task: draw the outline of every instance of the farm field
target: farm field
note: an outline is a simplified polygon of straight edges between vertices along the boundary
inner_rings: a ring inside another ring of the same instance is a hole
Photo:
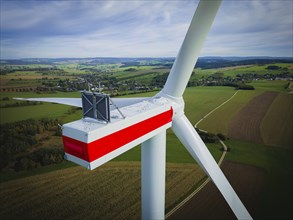
[[[291,219],[293,215],[292,208],[293,203],[292,198],[293,192],[292,188],[293,182],[293,174],[292,170],[293,164],[293,154],[292,149],[281,148],[248,142],[232,140],[230,140],[225,142],[231,149],[224,160],[250,165],[263,169],[265,173],[265,176],[263,188],[260,199],[260,204],[259,209],[256,214],[256,218],[263,219],[263,218],[270,219]]]
[[[287,82],[283,80],[258,80],[250,83],[248,84],[254,86],[257,90],[266,91],[272,91],[277,92],[286,93],[288,92],[284,89],[286,85],[289,82]]]
[[[292,171],[293,163],[293,155],[291,149],[285,149],[267,146],[262,144],[257,144],[249,142],[230,140],[225,142],[232,150],[226,154],[226,157],[221,167],[228,179],[248,209],[254,219],[291,219],[293,214],[291,209],[293,204],[292,197],[293,192],[292,188],[293,180],[293,175]],[[211,182],[180,209],[167,219],[178,219],[179,216],[184,216],[184,219],[191,219],[195,218],[202,219],[235,219],[230,209],[219,192],[214,186]],[[213,212],[209,211],[213,208]],[[198,207],[196,210],[194,207]]]
[[[284,72],[285,71],[291,71],[292,73],[293,65],[289,63],[274,63],[273,65],[280,67],[280,69],[276,70],[269,70],[268,67],[269,66],[273,64],[262,65],[240,65],[228,67],[210,69],[206,69],[196,68],[194,71],[196,74],[192,76],[191,80],[192,79],[199,79],[203,77],[206,77],[217,72],[220,72],[224,74],[224,77],[235,77],[236,75],[243,74],[252,74],[256,73],[261,75],[270,74],[279,74]]]
[[[17,218],[28,219],[38,219],[42,218],[59,219],[97,219],[139,219],[141,215],[140,209],[141,205],[140,186],[141,179],[140,162],[111,162],[91,172],[80,167],[74,167],[36,176],[0,183],[1,192],[0,211],[0,215],[2,219],[13,219]],[[204,177],[204,173],[195,165],[189,165],[167,164],[166,205],[167,209],[173,206],[176,201],[187,194],[192,187]]]
[[[216,111],[214,112],[202,121],[198,126],[200,128],[204,130],[206,130],[213,133],[221,133],[225,135],[228,135],[229,125],[230,124],[232,120],[243,107],[254,97],[261,93],[260,91],[254,90],[252,91],[240,91],[227,103]]]
[[[260,126],[261,131],[263,140],[265,144],[275,146],[287,147],[293,149],[293,134],[292,136],[293,130],[293,94],[280,93],[274,100],[272,104],[268,110]]]
[[[153,74],[154,77],[157,74],[168,72],[170,71],[170,69],[164,68],[157,68],[145,66],[135,67],[136,66],[132,66],[128,67],[120,68],[119,69],[115,74],[116,77],[121,80],[130,79],[138,77],[138,78],[145,77],[145,75],[152,74]]]
[[[43,75],[45,74],[40,73],[37,71],[14,71],[16,72],[5,75],[0,75],[0,89],[5,91],[6,90],[11,90],[15,91],[16,89],[25,88],[41,87],[44,82],[57,82],[60,80],[67,80],[74,79],[75,77],[71,75],[50,74]]]
[[[255,217],[260,205],[260,196],[262,192],[264,181],[264,171],[256,167],[235,163],[225,161],[222,165],[221,168],[240,198],[247,208],[252,216]],[[180,209],[168,218],[168,220],[185,219],[226,219],[224,220],[236,219],[232,211],[229,207],[220,193],[212,181],[210,181],[203,189],[190,200]]]
[[[201,87],[193,87],[187,88],[184,94],[184,99],[186,104],[185,111],[185,112],[191,123],[195,123],[199,120],[206,114],[225,101],[232,96],[235,92],[234,88],[228,87],[203,87],[199,86]]]
[[[281,63],[274,63],[273,65],[280,67],[282,69],[275,70],[271,70],[267,68],[273,64],[261,65],[249,65],[243,66],[237,67],[239,66],[233,67],[223,68],[217,69],[220,71],[224,73],[226,77],[227,76],[234,76],[238,74],[256,73],[259,74],[263,75],[264,74],[273,74],[280,73],[285,71],[292,70],[293,67],[292,64],[288,63],[289,64]]]
[[[264,92],[256,97],[255,97],[244,106],[237,114],[233,119],[229,126],[228,136],[233,139],[248,141],[258,143],[263,143],[260,127],[262,120],[265,115],[267,110],[278,94],[274,92]],[[291,112],[286,112],[289,113]]]
[[[53,104],[51,103],[44,103],[40,105],[21,106],[15,107],[0,108],[0,124],[19,121],[34,118],[38,119],[43,118],[47,118],[70,117],[66,114],[71,107],[70,106]],[[13,98],[16,97],[22,98],[35,97],[80,97],[80,92],[69,92],[71,93],[60,92],[48,94],[38,94],[31,92],[18,93],[16,92],[8,92],[0,94],[0,99],[7,97],[10,99],[7,101],[1,101],[1,104],[12,104],[18,102],[25,102],[23,101],[14,100]]]
[[[234,98],[202,121],[198,126],[200,128],[215,133],[222,133],[233,139],[245,140],[254,142],[263,143],[274,146],[287,147],[292,147],[292,118],[293,112],[292,108],[293,98],[292,94],[285,93],[284,84],[286,83],[282,81],[267,81],[268,86],[265,86],[264,80],[259,88],[257,86],[255,91],[239,91]]]
[[[49,103],[44,103],[46,104],[19,107],[11,108],[0,108],[0,119],[1,123],[6,123],[19,121],[28,119],[33,118],[37,119],[46,118],[54,118],[63,116],[70,108],[69,106],[53,104]]]

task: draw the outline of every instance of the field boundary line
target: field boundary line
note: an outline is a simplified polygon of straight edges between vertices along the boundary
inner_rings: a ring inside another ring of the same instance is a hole
[[[199,121],[193,126],[197,128],[198,124],[200,124],[203,120],[214,112],[221,107],[231,100],[240,90],[237,90],[229,99],[225,101],[217,107],[215,108],[199,120]]]

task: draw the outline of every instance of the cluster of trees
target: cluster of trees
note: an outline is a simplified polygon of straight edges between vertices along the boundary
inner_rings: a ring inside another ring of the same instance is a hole
[[[153,79],[152,78],[151,85],[154,86],[161,88],[164,86],[169,74],[169,72],[167,72],[160,75],[156,75]]]
[[[224,141],[228,138],[223,134],[219,133],[215,135],[215,134],[210,133],[206,132],[203,131],[198,129],[199,128],[195,128],[197,132],[200,136],[202,140],[206,143],[216,143],[220,141],[218,140]],[[231,148],[229,147],[227,147],[227,149],[223,146],[219,149],[222,151],[229,151],[227,152],[231,151]]]
[[[9,101],[11,99],[8,97],[5,97],[1,98],[1,101]]]
[[[283,87],[287,90],[290,90],[291,86],[291,82],[289,82]]]
[[[41,148],[29,154],[22,156],[18,157],[16,161],[14,166],[14,170],[17,171],[26,170],[30,170],[38,167],[43,166],[49,165],[55,163],[60,163],[64,160],[63,157],[63,149],[59,148]]]
[[[21,101],[21,102],[5,103],[1,103],[0,106],[1,108],[16,107],[27,106],[36,105],[40,105],[44,103],[40,102],[35,102],[25,101]]]
[[[140,62],[138,61],[129,61],[127,62],[122,62],[122,67],[136,66],[140,65]]]
[[[281,67],[274,65],[270,65],[265,69],[272,70],[277,70],[281,69]]]
[[[223,82],[209,82],[204,85],[209,86],[222,86],[235,87],[235,89],[240,90],[252,90],[256,89],[251,85],[248,85],[244,83],[240,82],[239,83],[235,82],[225,81],[221,81]]]
[[[199,85],[208,86],[225,86],[234,87],[235,89],[248,90],[253,90],[255,89],[253,86],[245,84],[246,81],[243,79],[239,77],[233,78],[229,76],[225,77],[224,78],[224,73],[218,72],[217,72],[213,74],[208,76],[209,77],[203,77],[200,79],[196,79],[198,80],[191,79],[188,84],[188,87],[195,86],[201,86]]]
[[[204,78],[198,80],[192,79],[188,82],[188,87],[205,85],[203,86],[224,86],[235,87],[236,89],[247,90],[252,90],[256,89],[253,86],[245,84],[245,83],[241,77],[232,78],[228,76],[229,77],[224,77],[224,73],[218,72],[217,72],[205,78]],[[167,79],[169,73],[163,73],[165,74],[158,75],[153,78],[151,82],[151,86],[163,87]],[[194,74],[194,73],[195,72],[191,73]]]
[[[255,89],[252,85],[248,85],[244,83],[239,83],[234,86],[234,87],[239,90],[255,90]]]
[[[137,70],[136,68],[127,68],[129,69],[125,69],[124,71],[131,72],[133,72]]]
[[[279,78],[280,79],[293,78],[293,73],[288,71],[284,71],[284,72],[276,74],[277,73],[269,73],[263,74],[253,73],[237,74],[236,76],[236,80],[240,80],[241,79],[247,82],[249,82],[253,80],[260,79],[264,79],[275,80]]]
[[[44,68],[36,72],[39,73],[40,73],[45,76],[48,75],[52,75],[56,76],[54,75],[62,76],[66,74],[67,72],[62,69],[52,68],[54,69],[49,68],[45,69],[47,68]]]
[[[218,142],[219,139],[223,141],[226,140],[226,136],[220,133],[216,134],[209,133],[201,130],[197,128],[195,128],[197,132],[200,136],[202,140],[206,143],[214,143]]]
[[[37,88],[35,87],[31,87],[19,88],[15,88],[11,87],[9,88],[0,88],[0,91],[3,92],[29,92],[36,91]]]
[[[61,123],[56,119],[48,119],[34,120],[30,119],[28,120],[13,123],[1,124],[0,127],[0,144],[0,170],[7,168],[18,170],[35,168],[34,167],[46,165],[52,163],[56,163],[60,162],[63,155],[62,151],[58,150],[58,146],[56,146],[49,149],[42,149],[41,151],[38,141],[36,137],[37,134],[41,134],[47,131],[51,131],[55,135],[60,136],[61,132],[58,127],[58,123]]]
[[[0,71],[0,75],[4,75],[15,72],[15,70],[11,69],[1,68]]]

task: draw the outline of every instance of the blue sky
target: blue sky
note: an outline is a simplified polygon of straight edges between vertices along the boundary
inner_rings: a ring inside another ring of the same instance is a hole
[[[182,42],[198,2],[194,0],[179,1],[133,0],[124,1],[72,0],[55,1],[43,0],[34,1],[26,0],[19,1],[11,0],[1,0],[1,59],[12,58],[28,58],[85,57],[175,57]],[[292,0],[224,0],[219,11],[200,56],[293,56],[292,9],[293,11]]]

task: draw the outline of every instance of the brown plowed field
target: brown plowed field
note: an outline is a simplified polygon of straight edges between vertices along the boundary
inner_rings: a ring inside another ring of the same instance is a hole
[[[228,135],[230,138],[258,143],[263,143],[263,141],[260,128],[262,120],[273,101],[277,97],[278,93],[274,92],[265,92],[260,95],[254,98],[242,109],[240,111],[233,120],[230,124],[229,127]]]
[[[208,184],[176,212],[167,219],[170,220],[175,220],[182,219],[186,220],[197,219],[226,219],[224,220],[236,219],[233,213],[216,187],[215,187],[214,183],[210,181]],[[260,194],[262,190],[264,181],[264,170],[259,168],[247,165],[229,162],[225,161],[221,167],[227,178],[238,195],[252,216],[254,217],[260,202]]]

